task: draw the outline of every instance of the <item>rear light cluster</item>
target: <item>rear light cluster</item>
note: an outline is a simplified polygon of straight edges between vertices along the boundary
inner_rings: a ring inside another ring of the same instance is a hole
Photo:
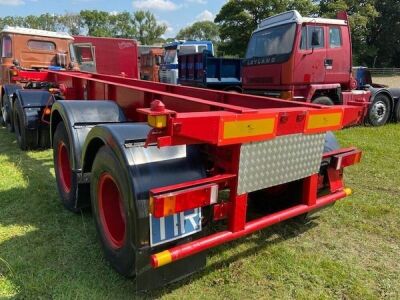
[[[211,205],[217,203],[218,195],[218,184],[208,184],[192,188],[164,194],[156,195],[152,195],[150,198],[150,212],[154,217],[159,218],[164,217],[188,210],[192,209]]]

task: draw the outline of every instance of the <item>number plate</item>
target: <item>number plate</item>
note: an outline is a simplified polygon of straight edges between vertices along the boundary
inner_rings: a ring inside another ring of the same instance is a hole
[[[151,246],[155,246],[171,241],[188,236],[201,231],[201,208],[195,208],[197,209],[189,210],[184,212],[161,218],[156,218],[150,215],[150,242]]]

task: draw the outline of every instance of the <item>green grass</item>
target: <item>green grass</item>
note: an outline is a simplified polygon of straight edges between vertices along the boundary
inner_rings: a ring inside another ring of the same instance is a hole
[[[207,266],[204,270],[182,281],[157,291],[141,296],[172,299],[191,298],[222,298],[229,299],[244,298],[353,299],[400,298],[400,129],[400,125],[391,125],[380,128],[369,128],[361,127],[345,130],[337,134],[343,146],[354,145],[364,150],[363,163],[346,170],[346,185],[353,188],[355,195],[320,213],[320,217],[305,226],[291,221],[277,225],[247,237],[209,251]],[[135,297],[134,281],[125,279],[114,272],[103,258],[90,214],[75,215],[64,210],[59,202],[56,190],[51,151],[31,152],[18,151],[13,136],[0,128],[0,298],[107,299],[126,299]]]

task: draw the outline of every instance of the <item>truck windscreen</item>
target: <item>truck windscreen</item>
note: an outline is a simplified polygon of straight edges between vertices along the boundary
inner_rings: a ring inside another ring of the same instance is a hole
[[[177,50],[175,49],[171,50],[166,50],[165,56],[164,59],[164,63],[168,64],[172,64],[175,63],[177,52]]]
[[[249,43],[246,55],[247,64],[276,63],[286,61],[289,57],[292,51],[296,27],[296,23],[289,23],[259,31],[253,34]]]

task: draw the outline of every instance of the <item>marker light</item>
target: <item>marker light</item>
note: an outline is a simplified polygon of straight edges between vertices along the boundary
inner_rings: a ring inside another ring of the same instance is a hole
[[[217,203],[218,193],[218,184],[208,184],[192,188],[178,191],[170,193],[158,195],[152,195],[150,198],[150,212],[154,217],[159,218],[171,215],[177,213],[196,208],[207,206],[213,204]]]

